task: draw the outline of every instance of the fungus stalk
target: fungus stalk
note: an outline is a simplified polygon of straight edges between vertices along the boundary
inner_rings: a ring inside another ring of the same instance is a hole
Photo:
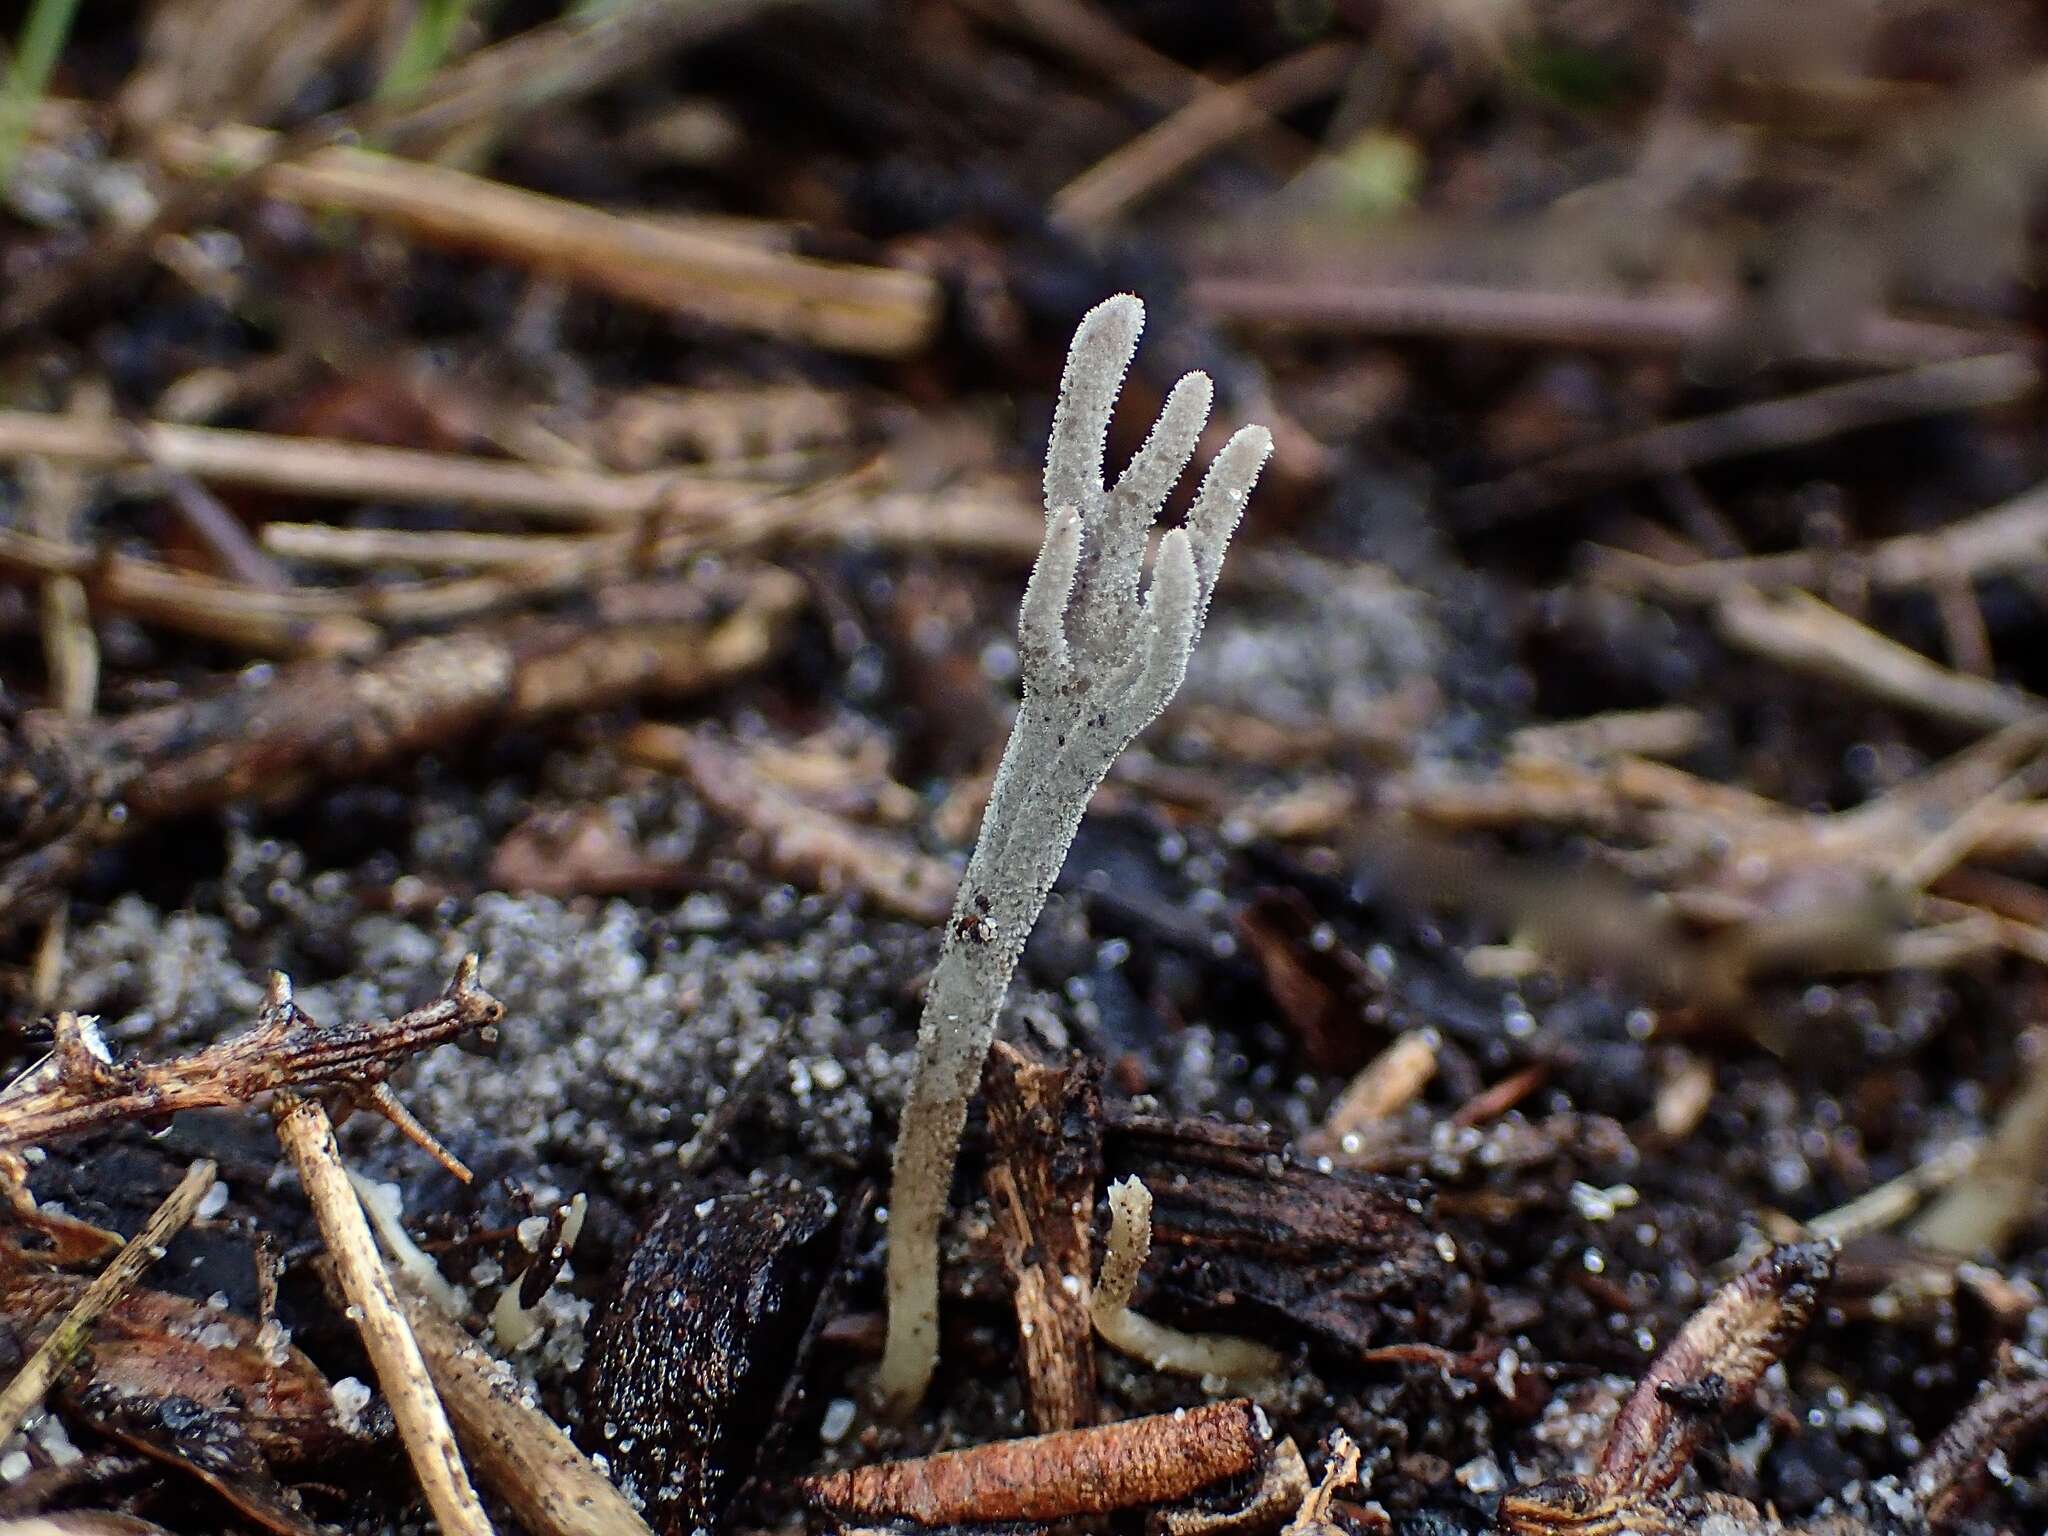
[[[1095,1329],[1112,1347],[1146,1361],[1156,1369],[1202,1378],[1206,1389],[1250,1391],[1279,1379],[1285,1362],[1277,1352],[1249,1340],[1226,1335],[1185,1333],[1129,1310],[1137,1280],[1151,1249],[1152,1197],[1148,1188],[1136,1175],[1109,1185],[1111,1230],[1090,1308]]]
[[[1091,310],[1076,332],[1063,375],[1045,467],[1046,537],[1023,598],[1018,629],[1023,698],[934,969],[920,1024],[916,1069],[901,1121],[889,1205],[887,1342],[875,1385],[886,1407],[907,1413],[926,1391],[937,1357],[938,1236],[969,1098],[976,1087],[1009,980],[1094,792],[1118,754],[1162,711],[1181,683],[1227,547],[1272,444],[1266,429],[1247,426],[1232,437],[1209,468],[1185,525],[1162,536],[1149,589],[1138,591],[1150,529],[1194,453],[1213,398],[1209,378],[1192,372],[1174,387],[1152,432],[1112,489],[1103,487],[1103,459],[1112,410],[1138,340],[1145,310],[1135,297],[1120,294]]]

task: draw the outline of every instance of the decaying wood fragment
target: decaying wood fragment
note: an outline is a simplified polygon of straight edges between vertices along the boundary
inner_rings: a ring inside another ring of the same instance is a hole
[[[1140,1177],[1154,1195],[1150,1310],[1178,1326],[1215,1327],[1273,1341],[1303,1338],[1346,1359],[1391,1342],[1459,1346],[1466,1342],[1482,1300],[1451,1245],[1431,1224],[1428,1204],[1417,1187],[1372,1175],[1321,1171],[1292,1160],[1282,1140],[1261,1131],[1206,1121],[1175,1121],[1111,1111],[1105,1142],[1107,1171],[1114,1178]]]
[[[406,1321],[359,1200],[341,1160],[328,1114],[318,1102],[286,1091],[272,1105],[279,1141],[296,1169],[333,1262],[337,1278],[397,1425],[428,1505],[444,1536],[491,1536],[492,1529],[471,1484],[419,1346]],[[273,1002],[288,1003],[281,976],[273,987]]]
[[[651,1536],[649,1528],[632,1506],[546,1414],[529,1400],[509,1369],[415,1289],[401,1285],[398,1300],[478,1480],[516,1513],[522,1525],[536,1536]]]
[[[1167,1536],[1263,1536],[1280,1528],[1310,1494],[1305,1463],[1293,1438],[1287,1436],[1274,1445],[1259,1482],[1248,1497],[1225,1508],[1213,1509],[1190,1505],[1157,1511],[1148,1527]]]
[[[995,1151],[985,1178],[1019,1326],[1019,1369],[1035,1427],[1044,1432],[1091,1424],[1096,1413],[1096,1372],[1090,1306],[1094,1198],[1102,1177],[1100,1071],[1086,1060],[1061,1068],[1038,1063],[1006,1042],[996,1042],[984,1072],[984,1094]]]
[[[908,1520],[926,1526],[1056,1520],[1170,1503],[1204,1488],[1261,1470],[1270,1452],[1270,1429],[1261,1410],[1248,1399],[1236,1399],[1112,1424],[995,1443],[905,1461],[875,1464],[803,1482],[811,1501],[846,1521]]]
[[[631,696],[688,694],[750,670],[774,652],[803,592],[787,573],[763,570],[751,578],[737,607],[724,618],[525,619],[412,641],[370,661],[311,660],[280,668],[266,680],[114,719],[74,722],[40,711],[0,723],[0,910],[0,932],[46,911],[94,853],[149,823],[246,800],[275,805],[297,797],[320,780],[355,778],[419,752],[512,722],[602,706]]]
[[[196,1162],[138,1232],[87,1287],[0,1394],[0,1441],[12,1435],[88,1342],[91,1330],[100,1317],[131,1289],[144,1270],[162,1255],[167,1241],[188,1222],[202,1197],[213,1185],[217,1166],[209,1160]]]
[[[701,1199],[693,1192],[673,1190],[633,1249],[617,1291],[593,1335],[584,1407],[585,1442],[604,1455],[621,1489],[640,1501],[651,1523],[666,1536],[720,1528],[726,1507],[756,1471],[809,1345],[838,1248],[837,1236],[848,1209],[828,1193],[798,1184]]]
[[[715,812],[763,838],[767,861],[776,873],[828,892],[852,887],[884,910],[928,925],[944,921],[951,909],[958,877],[952,866],[915,848],[902,839],[859,826],[769,782],[751,768],[745,752],[704,731],[651,722],[635,728],[625,739],[625,752],[637,761],[681,773]]]
[[[1359,1484],[1363,1457],[1359,1447],[1349,1434],[1338,1428],[1330,1436],[1323,1476],[1314,1488],[1305,1492],[1293,1517],[1284,1528],[1283,1536],[1315,1536],[1338,1529],[1333,1520],[1333,1507],[1337,1494]]]
[[[1715,1416],[1745,1402],[1770,1366],[1778,1362],[1805,1329],[1834,1270],[1834,1246],[1812,1243],[1776,1249],[1716,1293],[1654,1361],[1612,1426],[1596,1475],[1606,1489],[1641,1496],[1667,1490],[1688,1464]]]
[[[1502,1536],[1543,1536],[1594,1530],[1673,1534],[1704,1529],[1672,1491],[1719,1415],[1746,1402],[1770,1367],[1782,1359],[1812,1318],[1834,1266],[1833,1244],[1810,1243],[1773,1249],[1713,1295],[1650,1366],[1616,1419],[1594,1471],[1515,1490],[1502,1499],[1496,1521]],[[1715,1499],[1716,1513],[1734,1521],[1755,1513],[1738,1501]],[[1730,1533],[1770,1528],[1735,1524]]]
[[[1931,1533],[1945,1533],[1957,1527],[1980,1496],[1991,1477],[1992,1457],[2048,1426],[2048,1375],[2006,1375],[1989,1383],[1905,1477],[1905,1489]]]
[[[1280,1381],[1285,1361],[1278,1352],[1247,1339],[1221,1334],[1195,1334],[1168,1327],[1130,1309],[1139,1275],[1151,1250],[1152,1193],[1135,1176],[1111,1183],[1108,1194],[1112,1222],[1090,1309],[1096,1331],[1112,1346],[1147,1362],[1155,1369],[1200,1377],[1212,1390],[1261,1391]]]
[[[333,1527],[315,1523],[302,1512],[296,1495],[280,1483],[232,1416],[173,1398],[120,1397],[95,1387],[82,1391],[70,1405],[78,1418],[96,1432],[204,1485],[250,1526],[274,1536],[336,1536]]]
[[[503,1005],[476,985],[477,958],[465,956],[448,988],[434,1001],[391,1020],[320,1025],[299,1009],[284,989],[272,988],[254,1028],[201,1051],[160,1064],[113,1063],[79,1020],[61,1027],[52,1053],[0,1092],[0,1155],[137,1118],[158,1118],[189,1110],[242,1105],[265,1093],[287,1089],[341,1088],[349,1091],[369,1108],[388,1116],[398,1107],[384,1087],[389,1072],[413,1054],[468,1035],[488,1037],[503,1016]],[[409,1116],[402,1116],[401,1130],[416,1132]]]

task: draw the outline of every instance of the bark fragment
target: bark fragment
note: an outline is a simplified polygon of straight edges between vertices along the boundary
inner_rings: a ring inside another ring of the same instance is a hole
[[[831,1271],[842,1208],[829,1194],[799,1187],[699,1199],[679,1191],[663,1207],[632,1252],[621,1288],[594,1337],[584,1413],[585,1443],[605,1454],[622,1491],[641,1500],[650,1524],[665,1533],[718,1528],[723,1509],[752,1474],[790,1378],[800,1365],[810,1321]]]
[[[1093,1266],[1093,1208],[1102,1175],[1100,1071],[1088,1061],[1058,1069],[1035,1062],[1005,1042],[996,1042],[985,1072],[984,1087],[995,1153],[986,1177],[1005,1273],[1013,1294],[1019,1327],[1019,1365],[1034,1425],[1043,1432],[1092,1424],[1096,1414],[1096,1370],[1090,1307]]]
[[[1387,1342],[1455,1345],[1468,1337],[1482,1302],[1468,1275],[1455,1262],[1455,1247],[1433,1227],[1420,1188],[1374,1175],[1322,1171],[1293,1162],[1283,1142],[1262,1130],[1113,1113],[1106,1139],[1108,1173],[1115,1178],[1138,1176],[1154,1193],[1151,1311],[1179,1325],[1226,1328],[1268,1340],[1293,1334],[1350,1359]]]
[[[1262,1412],[1249,1399],[1237,1399],[1097,1427],[1064,1431],[897,1462],[875,1464],[803,1482],[812,1501],[848,1522],[908,1520],[922,1526],[1048,1521],[1170,1503],[1206,1487],[1260,1470],[1269,1454],[1270,1429]]]

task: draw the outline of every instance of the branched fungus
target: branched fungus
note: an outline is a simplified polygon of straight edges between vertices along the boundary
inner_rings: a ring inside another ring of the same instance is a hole
[[[1207,472],[1186,525],[1162,537],[1149,590],[1138,592],[1149,532],[1193,454],[1211,405],[1208,377],[1192,372],[1175,385],[1149,438],[1112,489],[1103,487],[1103,460],[1111,414],[1143,322],[1143,304],[1122,294],[1093,308],[1077,330],[1065,367],[1045,468],[1046,537],[1023,598],[1019,627],[1023,697],[931,980],[919,1029],[918,1058],[896,1145],[889,1212],[888,1337],[876,1385],[886,1406],[905,1413],[925,1392],[937,1357],[937,1239],[964,1120],[1014,967],[1068,851],[1088,801],[1118,754],[1162,711],[1183,680],[1228,543],[1272,445],[1264,427],[1245,427],[1229,440]]]
[[[1152,1195],[1142,1180],[1134,1176],[1110,1184],[1111,1231],[1091,1304],[1094,1328],[1112,1347],[1143,1360],[1159,1370],[1200,1377],[1208,1389],[1251,1392],[1280,1378],[1285,1362],[1277,1352],[1249,1340],[1221,1334],[1192,1334],[1161,1324],[1130,1309],[1138,1277],[1151,1250]]]

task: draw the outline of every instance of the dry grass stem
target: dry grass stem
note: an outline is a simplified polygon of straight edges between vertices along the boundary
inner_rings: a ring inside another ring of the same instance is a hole
[[[1192,301],[1220,320],[1281,331],[1462,338],[1529,346],[1633,352],[1678,352],[1709,342],[1740,317],[1737,304],[1720,295],[1697,292],[1646,294],[1553,291],[1489,287],[1443,282],[1330,278],[1305,273],[1300,279],[1218,274],[1197,279],[1189,288]],[[1871,314],[1819,354],[1799,359],[1887,368],[1956,360],[2009,350],[2013,338],[1995,332]]]
[[[102,469],[159,465],[211,482],[312,497],[411,504],[451,504],[583,525],[625,524],[663,509],[682,510],[760,496],[759,486],[713,480],[688,471],[656,471],[625,475],[356,443],[157,422],[130,424],[73,415],[0,411],[0,461],[36,455]]]
[[[2017,1091],[2003,1108],[1990,1136],[1964,1173],[1909,1228],[1912,1237],[1929,1247],[1961,1256],[2001,1255],[2037,1209],[2048,1174],[2048,1052],[2037,1053]]]
[[[974,12],[994,23],[1022,30],[1046,46],[1098,75],[1104,82],[1131,99],[1163,112],[1173,112],[1210,94],[1230,89],[1155,49],[1122,28],[1088,0],[970,0]],[[1265,115],[1251,124],[1244,143],[1250,154],[1278,178],[1289,178],[1314,157],[1316,145]]]
[[[1951,1145],[1902,1174],[1874,1187],[1855,1199],[1805,1222],[1805,1229],[1812,1238],[1844,1244],[1894,1226],[1913,1213],[1931,1195],[1948,1188],[1967,1175],[1981,1153],[1980,1145],[1969,1140]]]
[[[201,1199],[215,1183],[216,1164],[208,1159],[196,1161],[132,1239],[122,1247],[0,1394],[0,1442],[12,1436],[88,1343],[93,1324],[134,1286],[144,1271],[163,1255],[165,1245],[191,1218]]]
[[[1257,126],[1337,89],[1356,63],[1356,49],[1348,43],[1323,42],[1298,51],[1229,86],[1208,89],[1068,183],[1050,201],[1054,221],[1075,229],[1094,229],[1114,221],[1189,166]]]
[[[405,1318],[360,1203],[341,1160],[329,1116],[317,1101],[280,1093],[273,1107],[278,1137],[304,1187],[339,1281],[428,1505],[444,1536],[491,1536],[492,1529],[471,1484],[417,1342]],[[274,1006],[289,1006],[288,988],[280,977],[271,994]]]
[[[924,347],[938,326],[940,297],[935,279],[923,273],[814,259],[773,251],[710,229],[626,216],[513,187],[454,169],[338,146],[270,164],[257,180],[265,193],[323,211],[350,212],[395,223],[411,237],[476,251],[639,303],[715,323],[853,353],[900,357]],[[156,143],[165,165],[189,175],[212,175],[259,162],[275,150],[277,137],[255,129],[227,128],[206,134],[167,132]]]
[[[0,299],[0,335],[12,339],[81,299],[123,281],[172,235],[215,217],[243,197],[263,170],[355,137],[397,146],[432,143],[489,119],[501,132],[522,115],[595,89],[677,47],[718,32],[776,0],[623,0],[603,7],[585,7],[484,48],[431,77],[417,93],[389,101],[378,96],[269,141],[263,155],[229,174],[216,166],[165,196],[152,216],[133,228],[108,232],[72,259],[31,275]]]
[[[1342,1092],[1321,1125],[1304,1139],[1304,1149],[1312,1153],[1356,1152],[1366,1134],[1413,1103],[1436,1074],[1438,1066],[1436,1040],[1432,1031],[1411,1030],[1397,1037],[1360,1070]]]
[[[1771,598],[1738,588],[1723,596],[1715,614],[1722,637],[1751,654],[1853,689],[1888,704],[1913,709],[1967,729],[1992,731],[2040,716],[2048,701],[2009,687],[1948,669],[1802,592],[1790,591]]]
[[[423,530],[337,527],[325,523],[271,522],[263,525],[262,547],[280,557],[331,567],[380,571],[396,566],[431,569],[454,568],[492,570],[530,568],[537,562],[590,552],[591,536],[486,533],[457,530]]]
[[[626,1499],[525,1392],[512,1371],[408,1284],[397,1288],[398,1300],[438,1394],[480,1482],[513,1510],[532,1536],[652,1536],[649,1527]]]
[[[2004,352],[1935,363],[1744,406],[1577,448],[1468,492],[1462,500],[1467,518],[1485,525],[1534,514],[1590,492],[1725,460],[1815,443],[1856,430],[1887,423],[2008,403],[2033,393],[2040,380],[2034,362],[2019,352]]]

